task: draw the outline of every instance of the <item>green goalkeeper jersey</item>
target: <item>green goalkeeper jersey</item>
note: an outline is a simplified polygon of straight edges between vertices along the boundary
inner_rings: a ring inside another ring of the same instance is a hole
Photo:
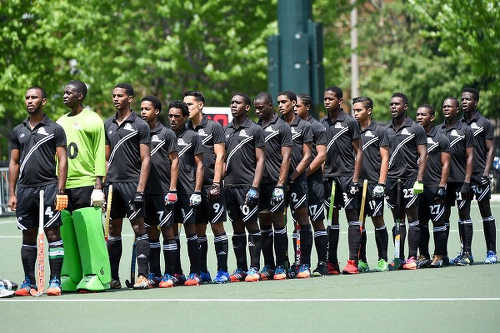
[[[89,186],[94,186],[97,176],[105,177],[105,131],[102,119],[94,112],[86,108],[76,116],[72,116],[68,113],[60,118],[57,123],[63,127],[66,134],[67,140],[68,170],[66,188],[73,188]]]

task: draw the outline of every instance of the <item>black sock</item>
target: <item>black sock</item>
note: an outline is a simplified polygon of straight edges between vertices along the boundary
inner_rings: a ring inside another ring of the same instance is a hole
[[[328,234],[326,230],[319,230],[315,232],[314,233],[314,239],[316,251],[317,252],[318,262],[326,262],[327,258],[328,242]]]
[[[62,264],[63,264],[64,252],[63,240],[62,239],[49,243],[49,257],[50,275],[50,279],[56,278],[60,280]]]
[[[223,234],[216,235],[214,239],[215,253],[216,251],[217,261],[217,270],[227,272],[228,270],[227,266],[228,250],[228,238],[226,234],[227,233],[221,233]]]
[[[434,254],[436,255],[440,255],[444,256],[445,255],[446,247],[446,227],[444,224],[440,225],[439,226],[437,222],[436,224],[433,228],[433,237],[435,245],[435,250]]]
[[[178,271],[177,262],[178,253],[178,249],[176,240],[167,240],[167,241],[163,243],[163,249],[165,265],[165,273],[170,275],[174,275],[175,273],[179,273],[179,275],[181,271]]]
[[[202,272],[208,272],[207,263],[207,256],[208,248],[207,237],[205,236],[198,236],[199,249],[200,253],[200,268]]]
[[[176,273],[183,275],[182,266],[180,254],[181,250],[181,244],[180,239],[178,234],[177,236],[176,234],[175,239],[177,245],[176,260]]]
[[[262,245],[262,251],[264,259],[264,265],[266,265],[274,269],[275,267],[273,249],[273,231],[271,226],[265,226],[264,225],[265,229],[261,229]]]
[[[388,234],[386,226],[384,224],[384,226],[376,228],[375,231],[375,238],[378,252],[378,256],[379,260],[383,258],[386,262],[388,259],[387,255],[388,243]]]
[[[429,227],[428,223],[423,223],[421,222],[419,227],[420,229],[419,247],[418,245],[420,255],[426,257],[426,258],[430,258],[429,249],[429,240],[430,238]]]
[[[147,277],[149,273],[149,256],[150,250],[149,245],[148,234],[142,234],[144,235],[139,235],[136,239],[137,262],[137,274],[142,276]]]
[[[460,220],[458,222],[459,238],[461,243],[462,251],[464,250],[464,221]]]
[[[160,276],[161,274],[160,258],[161,254],[161,247],[160,243],[158,239],[154,240],[149,240],[150,253],[149,258],[149,262],[150,272],[154,274],[156,276]]]
[[[188,254],[190,262],[190,274],[194,273],[199,275],[200,273],[200,249],[197,235],[195,234],[193,235],[189,235],[191,236],[186,235],[187,238]]]
[[[359,250],[359,260],[361,260],[367,263],[366,253],[367,237],[366,233],[366,229],[363,229],[362,233],[361,234],[361,238]]]
[[[31,245],[23,244],[21,248],[21,256],[25,277],[29,278],[32,284],[36,284],[35,272],[35,268],[37,256],[37,245]]]
[[[333,264],[338,264],[337,251],[339,236],[339,225],[332,225],[328,227],[328,262],[329,262]]]
[[[287,254],[288,248],[287,227],[286,229],[286,226],[281,229],[275,229],[274,234],[275,241],[274,244],[276,255],[276,265],[281,265],[285,267],[286,267],[288,258]]]
[[[471,219],[463,221],[463,243],[464,251],[470,253],[471,253],[471,247],[473,236],[473,227]]]
[[[483,219],[483,227],[484,231],[487,250],[488,251],[492,251],[496,253],[496,227],[495,218],[492,216]]]
[[[420,221],[417,220],[413,221],[408,221],[409,230],[408,231],[409,256],[407,257],[413,257],[417,258],[417,255],[419,243],[419,237],[420,231],[419,226],[419,222]]]
[[[446,233],[445,246],[445,250],[444,255],[447,256],[448,256],[447,246],[449,237],[450,230],[450,226],[449,221],[445,221],[446,232],[444,233]]]
[[[403,222],[400,226],[400,236],[401,234],[400,243],[400,259],[404,260],[405,256],[405,250],[404,252],[406,237],[406,226]]]
[[[311,257],[313,237],[311,226],[310,224],[306,225],[301,226],[300,233],[301,244],[300,248],[301,254],[301,264],[304,264],[310,266],[311,264]]]
[[[250,266],[258,270],[260,270],[260,260],[262,244],[261,234],[259,230],[258,232],[254,233],[249,233],[248,242],[249,251],[250,255],[250,262],[251,260]]]
[[[358,260],[358,256],[359,248],[361,240],[360,225],[361,222],[357,221],[349,221],[348,232],[348,236],[349,256],[349,260]]]
[[[294,259],[293,257],[294,264],[297,260],[296,261],[297,256],[297,240],[299,236],[299,233],[297,232],[297,228],[295,224],[294,223],[294,228],[292,234],[293,249],[294,253]]]
[[[247,267],[247,256],[246,252],[247,238],[246,233],[237,234],[235,233],[232,238],[233,246],[233,251],[234,249],[237,264],[237,268],[238,268],[246,272],[248,270]]]
[[[111,270],[111,277],[115,280],[119,280],[119,265],[122,254],[122,243],[121,236],[113,237],[114,236],[109,236],[107,244]]]

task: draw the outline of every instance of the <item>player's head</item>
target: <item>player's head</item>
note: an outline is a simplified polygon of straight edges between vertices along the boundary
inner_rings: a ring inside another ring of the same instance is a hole
[[[168,109],[168,113],[169,121],[171,128],[175,131],[180,131],[184,127],[187,120],[189,116],[189,110],[187,105],[182,101],[174,101],[169,104]]]
[[[442,109],[443,115],[445,119],[453,119],[457,117],[459,106],[459,102],[457,98],[453,97],[449,97],[445,98],[442,105]]]
[[[292,112],[292,114],[295,110],[295,106],[297,103],[297,97],[295,93],[291,91],[283,91],[278,94],[277,99],[278,108],[279,112],[283,115],[286,115]]]
[[[28,114],[33,114],[38,112],[42,110],[43,106],[47,103],[46,93],[45,93],[44,89],[38,86],[33,86],[28,88],[25,95],[25,103]]]
[[[79,80],[72,80],[65,85],[63,97],[63,102],[67,107],[72,108],[78,105],[81,105],[86,96],[87,92],[87,87],[85,83]]]
[[[463,112],[475,112],[476,110],[477,104],[479,101],[479,92],[477,89],[470,87],[465,87],[462,89],[461,98],[461,108]]]
[[[359,97],[357,97],[352,100],[354,116],[357,121],[359,122],[363,122],[371,118],[373,110],[373,102],[371,98],[363,96]]]
[[[239,118],[247,114],[251,107],[251,101],[249,97],[245,94],[243,93],[234,93],[231,100],[231,105],[230,105],[232,116],[236,118]]]
[[[390,103],[390,108],[391,114],[393,119],[402,116],[407,111],[408,107],[408,99],[406,95],[402,93],[397,92],[392,95]]]
[[[115,109],[120,110],[128,110],[134,98],[134,89],[130,84],[126,83],[120,83],[114,86],[112,93],[113,103]]]
[[[417,108],[416,116],[416,120],[421,126],[425,128],[427,127],[434,121],[435,117],[435,112],[433,108],[430,104],[423,104]]]
[[[150,122],[157,118],[161,111],[162,107],[162,105],[160,99],[154,96],[147,96],[143,98],[142,97],[140,106],[141,112],[141,116],[145,121]]]
[[[298,116],[302,118],[307,118],[312,107],[312,99],[310,95],[304,94],[301,94],[297,95],[297,102],[295,107],[295,111]]]
[[[205,104],[205,99],[202,93],[198,91],[186,91],[185,93],[184,91],[184,96],[183,101],[187,104],[189,111],[189,118],[191,119],[201,113]]]
[[[260,92],[254,99],[253,106],[254,104],[255,111],[258,117],[266,119],[270,118],[273,112],[272,97],[269,93],[265,92]]]
[[[343,100],[343,94],[342,89],[336,86],[331,86],[326,89],[324,93],[324,106],[327,111],[335,111],[339,109],[341,104]]]

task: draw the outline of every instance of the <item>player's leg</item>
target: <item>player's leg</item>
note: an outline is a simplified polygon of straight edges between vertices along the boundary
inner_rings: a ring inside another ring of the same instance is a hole
[[[111,289],[120,289],[121,285],[119,275],[119,266],[122,254],[122,240],[121,236],[123,219],[125,217],[127,208],[124,201],[120,184],[114,182],[113,187],[113,193],[111,205],[109,232],[109,235],[107,243],[108,252],[111,270],[111,281],[110,285]],[[105,186],[105,192],[107,193],[109,186]]]
[[[434,196],[436,189],[428,186],[424,186],[424,192],[419,195],[418,202],[419,200],[418,208],[418,212],[420,235],[418,247],[419,255],[417,259],[417,268],[423,268],[428,267],[431,261],[429,251],[429,241],[430,237],[429,230],[429,219],[431,219],[431,215],[436,209],[440,209],[442,207],[434,202]]]
[[[305,177],[300,177],[304,179],[297,179],[291,186],[290,199],[289,201],[293,217],[300,227],[299,238],[300,236],[300,265],[298,268],[296,278],[309,278],[311,274],[310,272],[313,237],[311,225],[309,220],[308,207],[308,201],[307,197],[308,189],[307,181]]]
[[[178,254],[179,250],[177,246],[176,235],[176,230],[177,225],[175,216],[172,223],[161,226],[161,230],[163,238],[163,250],[165,266],[165,272],[162,279],[158,285],[161,288],[167,288],[175,286],[175,285],[184,284],[185,279],[180,279],[183,281],[179,281],[175,274],[180,277],[183,273],[176,273],[182,271],[178,269]]]
[[[445,216],[446,206],[445,202],[441,202],[437,200],[435,200],[433,205],[429,205],[430,218],[433,224],[433,236],[435,247],[434,255],[429,267],[433,268],[437,268],[442,267],[445,263],[444,259],[446,248],[446,233]]]
[[[160,234],[159,225],[162,220],[166,218],[165,213],[165,206],[163,196],[159,195],[145,195],[145,206],[144,223],[146,231],[148,234],[150,252],[149,259],[149,269],[148,280],[151,287],[157,287],[161,280],[162,275],[160,261],[161,253]]]
[[[217,259],[217,272],[216,276],[212,282],[219,283],[225,283],[230,282],[230,276],[229,276],[227,263],[228,259],[228,237],[225,231],[224,224],[224,220],[219,222],[211,223],[212,231],[214,235],[214,243],[215,251]],[[225,219],[225,214],[222,214],[221,218]]]
[[[462,238],[462,246],[463,250],[460,256],[453,260],[454,264],[460,266],[464,266],[469,265],[473,263],[473,258],[471,248],[473,236],[473,226],[472,221],[470,216],[471,200],[457,200],[458,211],[459,221],[459,229],[461,225],[463,231]]]
[[[399,253],[395,254],[394,257],[399,256],[393,262],[389,264],[390,270],[400,269],[400,263],[404,262],[404,247],[406,235],[406,227],[404,223],[405,215],[403,205],[403,200],[401,200],[401,204],[399,206],[397,205],[398,197],[403,198],[403,188],[399,189],[399,195],[398,190],[397,180],[389,178],[388,177],[386,187],[386,195],[387,199],[386,201],[387,205],[391,210],[393,216],[394,224],[392,231],[392,236],[394,245],[396,245],[395,234],[396,236],[396,221],[402,221],[399,224],[399,230],[400,238]]]
[[[274,243],[273,230],[273,214],[267,210],[259,212],[259,226],[261,231],[262,243],[262,252],[264,259],[264,266],[261,271],[260,274],[262,280],[268,280],[273,278],[275,268],[276,268],[274,256],[273,243]],[[266,193],[261,190],[261,193]]]
[[[412,270],[417,268],[416,262],[419,242],[420,232],[418,216],[418,196],[411,193],[412,196],[403,201],[405,202],[405,212],[407,217],[408,223],[408,243],[409,251],[408,258],[403,266],[403,269]]]
[[[483,185],[479,184],[474,186],[474,190],[483,222],[483,228],[486,246],[486,257],[484,262],[487,264],[492,264],[497,262],[496,247],[496,225],[494,216],[492,214],[490,204],[491,193],[490,184]]]
[[[237,265],[236,270],[230,276],[231,282],[237,282],[244,281],[246,277],[247,269],[248,271],[246,250],[247,244],[247,237],[243,217],[242,210],[240,207],[240,202],[242,206],[244,203],[246,193],[242,193],[243,191],[239,187],[233,186],[232,187],[226,188],[224,192],[227,210],[229,219],[232,223],[233,231],[232,243]]]
[[[241,200],[241,204],[240,204],[242,216],[242,220],[248,233],[248,246],[250,257],[250,266],[244,281],[251,282],[255,282],[259,280],[260,276],[259,272],[260,268],[260,260],[262,245],[262,239],[260,229],[257,221],[258,217],[258,205],[252,206],[247,205],[245,200]],[[246,198],[246,194],[249,190],[249,186],[240,187],[238,198]]]
[[[368,216],[371,216],[375,231],[375,239],[378,255],[378,260],[376,270],[379,271],[388,271],[388,259],[387,255],[388,241],[388,234],[384,219],[384,197],[374,197],[372,195],[375,184],[370,184],[368,188],[367,198],[365,210]],[[360,258],[366,260],[366,242],[365,240],[364,253],[360,250]],[[362,243],[363,241],[363,236],[366,240],[366,228],[364,228],[364,235],[362,235]],[[358,268],[359,270],[359,263]]]
[[[317,179],[309,177],[308,180],[308,209],[309,217],[314,233],[314,243],[317,254],[318,264],[316,268],[313,272],[314,277],[315,276],[327,275],[327,267],[328,235],[323,221],[325,217],[323,205],[325,198],[325,191],[322,178]]]
[[[83,278],[81,261],[74,224],[73,218],[70,210],[61,210],[61,218],[62,224],[60,230],[61,236],[65,244],[64,248],[65,252],[62,269],[61,270],[61,287],[64,292],[72,292],[77,290],[77,285]],[[69,207],[72,200],[71,192],[67,192],[69,199]]]
[[[200,255],[200,283],[210,283],[212,279],[207,266],[207,261],[208,245],[206,233],[208,223],[211,218],[213,218],[213,208],[210,204],[208,197],[208,191],[210,190],[210,186],[203,186],[201,193],[202,197],[202,201],[200,205],[195,209],[196,217],[196,231],[198,239]]]
[[[325,185],[325,198],[324,202],[326,211],[329,212],[330,205],[333,205],[332,216],[328,216],[329,221],[330,225],[328,227],[328,258],[327,267],[329,275],[335,275],[340,274],[340,269],[339,269],[337,252],[339,236],[339,210],[341,206],[342,198],[341,190],[337,183],[335,185],[335,191],[333,195],[334,197],[333,203],[331,203],[331,192],[333,184],[335,180],[331,178],[332,179],[326,179],[324,183]]]
[[[357,266],[358,262],[358,257],[362,236],[360,232],[361,222],[359,219],[359,211],[361,198],[359,193],[353,196],[349,193],[349,189],[352,179],[351,177],[341,177],[340,182],[342,190],[343,204],[345,208],[345,212],[348,223],[348,238],[349,258],[347,264],[343,270],[343,274],[357,274],[359,271]]]
[[[194,286],[199,285],[200,281],[200,251],[196,226],[194,219],[190,222],[186,215],[192,212],[194,216],[194,209],[191,207],[184,208],[183,214],[184,216],[184,224],[183,224],[186,236],[187,241],[188,255],[190,262],[190,273],[185,283],[186,286]]]

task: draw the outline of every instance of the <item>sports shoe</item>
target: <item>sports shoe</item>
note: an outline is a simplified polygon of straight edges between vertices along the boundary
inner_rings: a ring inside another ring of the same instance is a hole
[[[62,292],[61,291],[61,282],[59,279],[55,278],[52,278],[49,283],[49,287],[47,290],[47,295],[50,296],[60,296]]]
[[[456,264],[456,262],[462,259],[463,254],[463,250],[461,250],[457,255],[457,256],[451,259],[450,259],[449,263],[452,264]]]
[[[0,298],[4,298],[13,297],[15,293],[16,292],[12,290],[8,290],[4,285],[3,282],[0,282]]]
[[[285,267],[286,274],[286,278],[291,279],[295,279],[298,272],[299,266],[298,267],[295,263],[291,265],[287,271]],[[275,273],[276,275],[276,272]]]
[[[357,265],[355,260],[348,260],[346,265],[343,269],[342,273],[345,274],[358,274],[359,272]]]
[[[30,290],[32,289],[36,289],[36,285],[32,283],[29,277],[25,277],[25,279],[22,283],[20,288],[19,289],[15,291],[15,295],[18,296],[30,296]]]
[[[190,273],[190,274],[187,279],[184,283],[185,286],[197,286],[200,284],[200,280],[199,276],[195,273]]]
[[[458,266],[465,266],[470,265],[473,263],[473,259],[471,254],[469,252],[465,252],[465,250],[462,255],[459,259],[460,260],[455,261],[455,265]]]
[[[429,266],[431,262],[430,258],[426,257],[421,255],[422,256],[419,256],[416,262],[416,264],[418,269],[423,268],[429,267]]]
[[[379,259],[377,263],[377,267],[374,269],[379,272],[384,272],[389,270],[389,265],[386,260],[382,259]]]
[[[174,284],[177,286],[183,286],[186,281],[186,276],[184,274],[180,273],[174,273],[173,278]]]
[[[239,268],[237,268],[230,277],[231,282],[241,282],[245,280],[246,276],[246,272]]]
[[[272,280],[274,275],[275,270],[268,265],[265,265],[262,269],[260,273],[260,276],[261,280]]]
[[[110,289],[121,289],[122,287],[120,280],[118,280],[112,279],[110,283]]]
[[[133,289],[147,289],[151,288],[148,278],[142,275],[139,275],[134,285],[133,284]]]
[[[150,288],[154,288],[158,287],[159,283],[161,282],[162,278],[161,276],[158,276],[153,273],[149,273],[147,278],[150,286]]]
[[[254,267],[249,267],[251,268],[247,271],[245,279],[246,282],[255,282],[259,281],[260,277],[258,270]]]
[[[496,254],[495,252],[490,250],[490,251],[487,252],[487,255],[484,262],[486,264],[493,264],[497,263],[498,259]]]
[[[285,280],[287,277],[287,273],[284,267],[285,266],[280,265],[278,266],[277,266],[275,271],[274,273],[273,280]],[[290,270],[294,269],[294,265],[291,266]],[[296,276],[296,274],[293,275]],[[296,273],[296,270],[295,271]]]
[[[301,265],[297,274],[296,277],[300,279],[309,278],[311,277],[311,274],[309,266],[310,265],[304,264],[302,265]]]
[[[358,262],[358,270],[360,273],[367,272],[369,271],[369,267],[367,263],[367,262],[360,260]]]
[[[417,268],[417,263],[416,258],[412,256],[413,257],[408,258],[404,264],[402,266],[404,270],[416,270]]]
[[[439,268],[444,266],[444,263],[443,256],[439,255],[434,255],[433,258],[432,262],[430,263],[428,267],[433,268]]]
[[[207,270],[207,272],[201,272],[199,277],[200,279],[200,283],[204,284],[213,282],[210,274]]]
[[[326,263],[321,261],[319,261],[317,266],[315,270],[313,271],[312,276],[316,277],[328,275],[328,268]]]
[[[340,274],[340,270],[338,265],[338,261],[337,263],[333,263],[329,262],[327,264],[327,275],[338,275]]]
[[[167,288],[174,287],[175,285],[175,278],[172,276],[166,273],[165,273],[162,278],[158,285],[159,288]]]
[[[393,262],[388,265],[389,271],[393,271],[397,270],[402,269],[402,264],[403,266],[404,259],[396,258],[394,258]]]
[[[218,284],[222,284],[226,283],[231,282],[229,273],[224,271],[218,271],[216,276],[213,281],[213,282]]]

